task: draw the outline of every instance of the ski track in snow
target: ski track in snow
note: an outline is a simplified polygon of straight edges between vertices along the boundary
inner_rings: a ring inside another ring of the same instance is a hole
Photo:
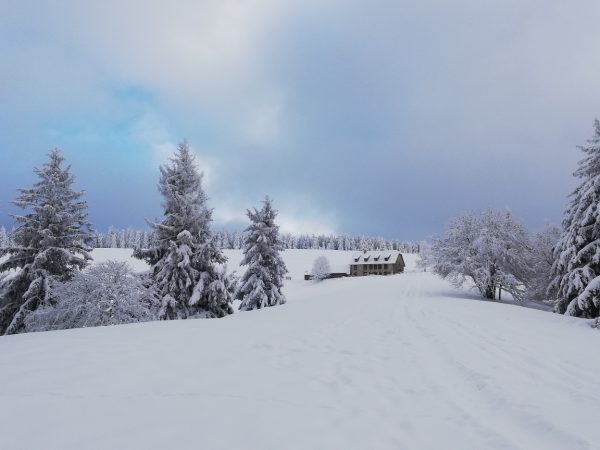
[[[578,320],[520,307],[458,298],[463,295],[429,273],[411,272],[397,276],[331,280],[319,283],[299,281],[300,269],[320,253],[284,252],[294,277],[286,287],[287,305],[266,310],[240,313],[226,319],[166,322],[15,336],[0,338],[1,369],[0,376],[0,449],[141,449],[186,448],[237,449],[598,449],[597,422],[600,415],[600,359],[593,356],[600,334]]]

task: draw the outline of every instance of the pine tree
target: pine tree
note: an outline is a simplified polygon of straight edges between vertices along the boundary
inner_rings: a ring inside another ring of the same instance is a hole
[[[150,243],[150,239],[149,232],[147,231],[143,231],[141,237],[140,248],[146,249],[149,247]]]
[[[9,241],[8,234],[4,226],[3,226],[1,227],[0,228],[0,248],[3,247],[5,247],[9,245]]]
[[[132,248],[137,249],[138,249],[141,247],[142,237],[142,231],[138,230],[136,230],[133,235]]]
[[[133,254],[138,258],[146,260],[151,266],[150,274],[161,297],[161,309],[159,315],[160,319],[185,319],[191,317],[222,317],[233,312],[231,304],[233,287],[225,272],[217,265],[225,263],[226,259],[216,244],[209,227],[212,217],[212,210],[206,206],[207,198],[202,186],[203,175],[197,171],[192,154],[186,141],[180,144],[171,164],[160,167],[159,191],[164,198],[164,219],[159,223],[149,223],[154,235],[148,248],[138,250]]]
[[[109,241],[108,247],[111,248],[118,248],[118,236],[117,231],[114,227],[110,226],[108,232],[108,243]]]
[[[578,146],[587,156],[578,163],[579,167],[573,175],[583,180],[571,195],[571,200],[566,210],[562,224],[562,232],[561,237],[554,250],[555,261],[552,270],[554,278],[550,288],[558,291],[555,308],[557,312],[573,316],[592,318],[600,316],[600,210],[598,206],[600,202],[600,122],[596,119],[594,123],[594,135],[588,142],[588,146]]]
[[[532,300],[541,301],[552,303],[556,302],[556,288],[550,288],[552,280],[552,269],[554,262],[554,256],[553,251],[561,235],[561,228],[548,224],[545,228],[534,236],[532,240],[532,250],[530,256],[529,266],[532,272],[530,277],[527,282],[527,298]]]
[[[63,281],[69,279],[77,270],[85,267],[90,259],[87,243],[91,238],[91,227],[87,220],[87,203],[81,199],[84,193],[72,190],[74,178],[70,171],[70,166],[62,167],[64,158],[57,148],[49,153],[50,161],[41,168],[33,169],[39,180],[31,189],[19,189],[20,196],[12,203],[31,212],[26,214],[13,216],[18,225],[12,236],[13,244],[0,249],[0,256],[8,255],[8,259],[0,264],[0,273],[15,269],[17,274],[6,277],[0,281],[0,334],[12,334],[22,331],[24,320],[29,313],[50,302],[49,291],[50,282],[54,280]]]
[[[121,230],[118,235],[118,248],[127,248],[127,239],[126,230]]]
[[[274,223],[277,212],[273,209],[271,200],[266,196],[261,209],[247,210],[247,214],[252,223],[245,231],[244,256],[240,264],[249,267],[239,281],[235,294],[235,298],[241,300],[240,310],[251,310],[269,306],[284,304],[286,300],[282,292],[283,280],[287,270],[279,252],[283,249],[279,236],[279,227]]]

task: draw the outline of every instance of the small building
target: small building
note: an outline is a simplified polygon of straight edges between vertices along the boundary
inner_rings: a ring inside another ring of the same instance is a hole
[[[332,272],[323,277],[323,279],[331,279],[347,277],[349,276],[347,272]],[[304,278],[304,280],[313,280],[313,275],[309,273],[305,273]]]
[[[381,251],[365,251],[354,256],[350,264],[350,276],[383,275],[390,275],[404,272],[405,264],[402,254],[397,250],[383,250]]]
[[[349,266],[345,264],[346,265],[331,265],[331,271],[322,279],[331,279],[347,277],[349,276],[348,269]],[[304,275],[304,280],[313,280],[313,275],[307,271]]]

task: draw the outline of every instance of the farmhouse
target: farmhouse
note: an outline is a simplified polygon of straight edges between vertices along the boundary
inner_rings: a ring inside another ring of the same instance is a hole
[[[354,256],[350,264],[350,276],[381,275],[389,275],[403,272],[405,267],[405,263],[401,253],[397,250],[387,250],[383,251],[365,251]]]

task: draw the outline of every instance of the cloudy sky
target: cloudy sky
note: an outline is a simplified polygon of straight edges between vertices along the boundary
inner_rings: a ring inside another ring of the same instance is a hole
[[[541,228],[546,220],[558,222],[574,180],[571,174],[579,157],[576,147],[591,136],[593,119],[600,115],[600,1],[475,0],[371,1],[333,0],[54,1],[0,0],[0,223],[7,225],[15,190],[33,182],[31,167],[43,163],[50,147],[59,146],[73,166],[79,188],[87,190],[91,220],[100,231],[109,225],[143,227],[145,218],[161,216],[160,201],[156,188],[158,169],[183,137],[189,140],[206,175],[206,187],[218,227],[244,227],[244,211],[269,193],[280,212],[282,229],[293,232],[333,232],[420,239],[440,231],[454,214],[487,207],[508,208],[531,228]]]

